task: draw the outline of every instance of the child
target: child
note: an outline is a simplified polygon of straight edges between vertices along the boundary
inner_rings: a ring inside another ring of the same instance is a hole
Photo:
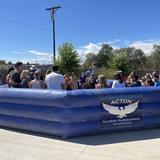
[[[34,79],[30,82],[29,87],[33,89],[45,89],[46,88],[44,83],[41,79],[40,81],[40,75],[41,75],[37,70],[34,74]]]

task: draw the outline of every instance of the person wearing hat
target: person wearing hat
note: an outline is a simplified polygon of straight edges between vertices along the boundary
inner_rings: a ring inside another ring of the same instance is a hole
[[[59,67],[59,66],[54,65],[53,67],[52,65],[52,72],[46,76],[45,80],[46,86],[47,84],[47,89],[51,89],[60,90],[64,89],[65,84],[64,80],[64,76],[60,74],[59,73],[59,69],[58,71]]]
[[[19,77],[21,77],[21,73],[23,69],[23,63],[22,62],[18,62],[14,65],[15,69],[11,72],[9,82],[9,86],[12,88],[21,88],[22,86],[21,82],[21,78]]]
[[[35,73],[37,69],[35,65],[32,65],[29,69],[30,80],[31,82],[34,78],[34,73]]]

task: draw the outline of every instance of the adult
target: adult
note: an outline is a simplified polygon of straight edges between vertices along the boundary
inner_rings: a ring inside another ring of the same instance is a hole
[[[84,72],[82,72],[80,77],[78,81],[78,89],[81,89],[83,84],[86,82],[86,78],[84,76]]]
[[[23,69],[23,63],[22,62],[18,62],[14,65],[15,69],[10,73],[9,85],[10,87],[15,88],[21,88],[22,87],[21,80],[20,75],[21,77],[21,73]]]
[[[96,75],[93,73],[91,73],[90,77],[88,79],[90,85],[92,89],[95,89],[95,84],[96,86],[97,80],[96,82],[97,78]]]
[[[131,83],[130,87],[141,87],[142,85],[140,81],[139,82],[139,78],[138,75],[134,74],[132,76],[131,74],[130,81],[131,79]]]
[[[92,71],[92,73],[97,74],[97,67],[95,63],[93,63],[91,67]]]
[[[30,79],[29,74],[29,70],[23,70],[21,74],[21,80],[22,88],[29,88],[29,77]]]
[[[53,71],[50,69],[49,68],[46,72],[46,73],[45,77]]]
[[[92,89],[90,83],[89,84],[89,79],[87,77],[85,84],[84,82],[81,88],[82,89]]]
[[[54,65],[52,68],[52,73],[48,74],[45,79],[45,82],[47,86],[47,89],[51,89],[60,90],[64,89],[64,85],[65,87],[64,82],[65,84],[64,80],[64,76],[60,74],[59,73],[59,69],[58,71],[59,66]]]
[[[150,73],[146,73],[145,76],[146,79],[152,79],[152,75]]]
[[[35,65],[31,65],[31,68],[30,66],[29,71],[30,81],[34,79],[34,73],[38,70],[36,66]]]
[[[90,77],[93,72],[93,71],[92,67],[88,67],[90,68],[85,72],[83,76],[84,76],[85,79]]]
[[[64,75],[65,89],[68,90],[72,90],[72,79],[69,73],[65,75]]]
[[[9,86],[7,87],[11,87],[9,85],[9,81],[11,77],[11,74],[14,69],[13,65],[12,67],[9,68],[6,78],[6,84]]]
[[[141,80],[142,87],[145,87],[146,85],[146,78],[144,77],[142,77]]]
[[[154,86],[155,85],[151,78],[147,78],[149,79],[146,79],[146,87]]]
[[[159,74],[154,74],[153,77],[154,86],[156,87],[160,87],[160,83]]]
[[[113,81],[112,88],[122,88],[126,87],[126,85],[124,81],[123,80],[122,72],[120,71],[118,71],[114,73],[114,76],[115,80]]]
[[[4,84],[3,83],[1,73],[0,76],[0,85]]]
[[[78,79],[76,75],[75,76],[74,72],[72,72],[71,81],[72,79],[72,89],[74,90],[78,89]]]
[[[96,89],[109,88],[108,83],[107,85],[107,81],[104,75],[99,75],[98,79],[98,83],[96,85]]]

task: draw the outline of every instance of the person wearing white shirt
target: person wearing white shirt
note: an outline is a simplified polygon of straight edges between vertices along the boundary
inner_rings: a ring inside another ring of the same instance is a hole
[[[122,88],[126,87],[125,83],[123,82],[121,82],[117,80],[115,80],[112,85],[112,88]]]
[[[124,81],[123,80],[122,76],[122,72],[118,71],[114,74],[114,76],[116,80],[113,81],[112,88],[122,88],[126,87],[126,85]]]
[[[45,80],[46,86],[47,84],[47,89],[61,90],[64,89],[64,76],[58,73],[58,68],[60,67],[57,66],[53,66],[52,68],[52,72],[46,76]]]

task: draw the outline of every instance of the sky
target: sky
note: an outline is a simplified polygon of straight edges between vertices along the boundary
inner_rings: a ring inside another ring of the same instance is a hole
[[[160,0],[0,0],[0,59],[14,62],[19,61],[35,63],[35,62],[47,64],[51,63],[52,57],[52,25],[50,15],[45,9],[54,5],[61,5],[62,8],[56,12],[56,44],[57,48],[65,42],[71,42],[79,53],[82,60],[88,52],[93,52],[97,53],[103,43],[107,43],[111,45],[115,48],[128,47],[128,46],[142,49],[145,53],[149,53],[152,49],[155,43],[160,43],[160,12],[159,8],[160,4]]]

